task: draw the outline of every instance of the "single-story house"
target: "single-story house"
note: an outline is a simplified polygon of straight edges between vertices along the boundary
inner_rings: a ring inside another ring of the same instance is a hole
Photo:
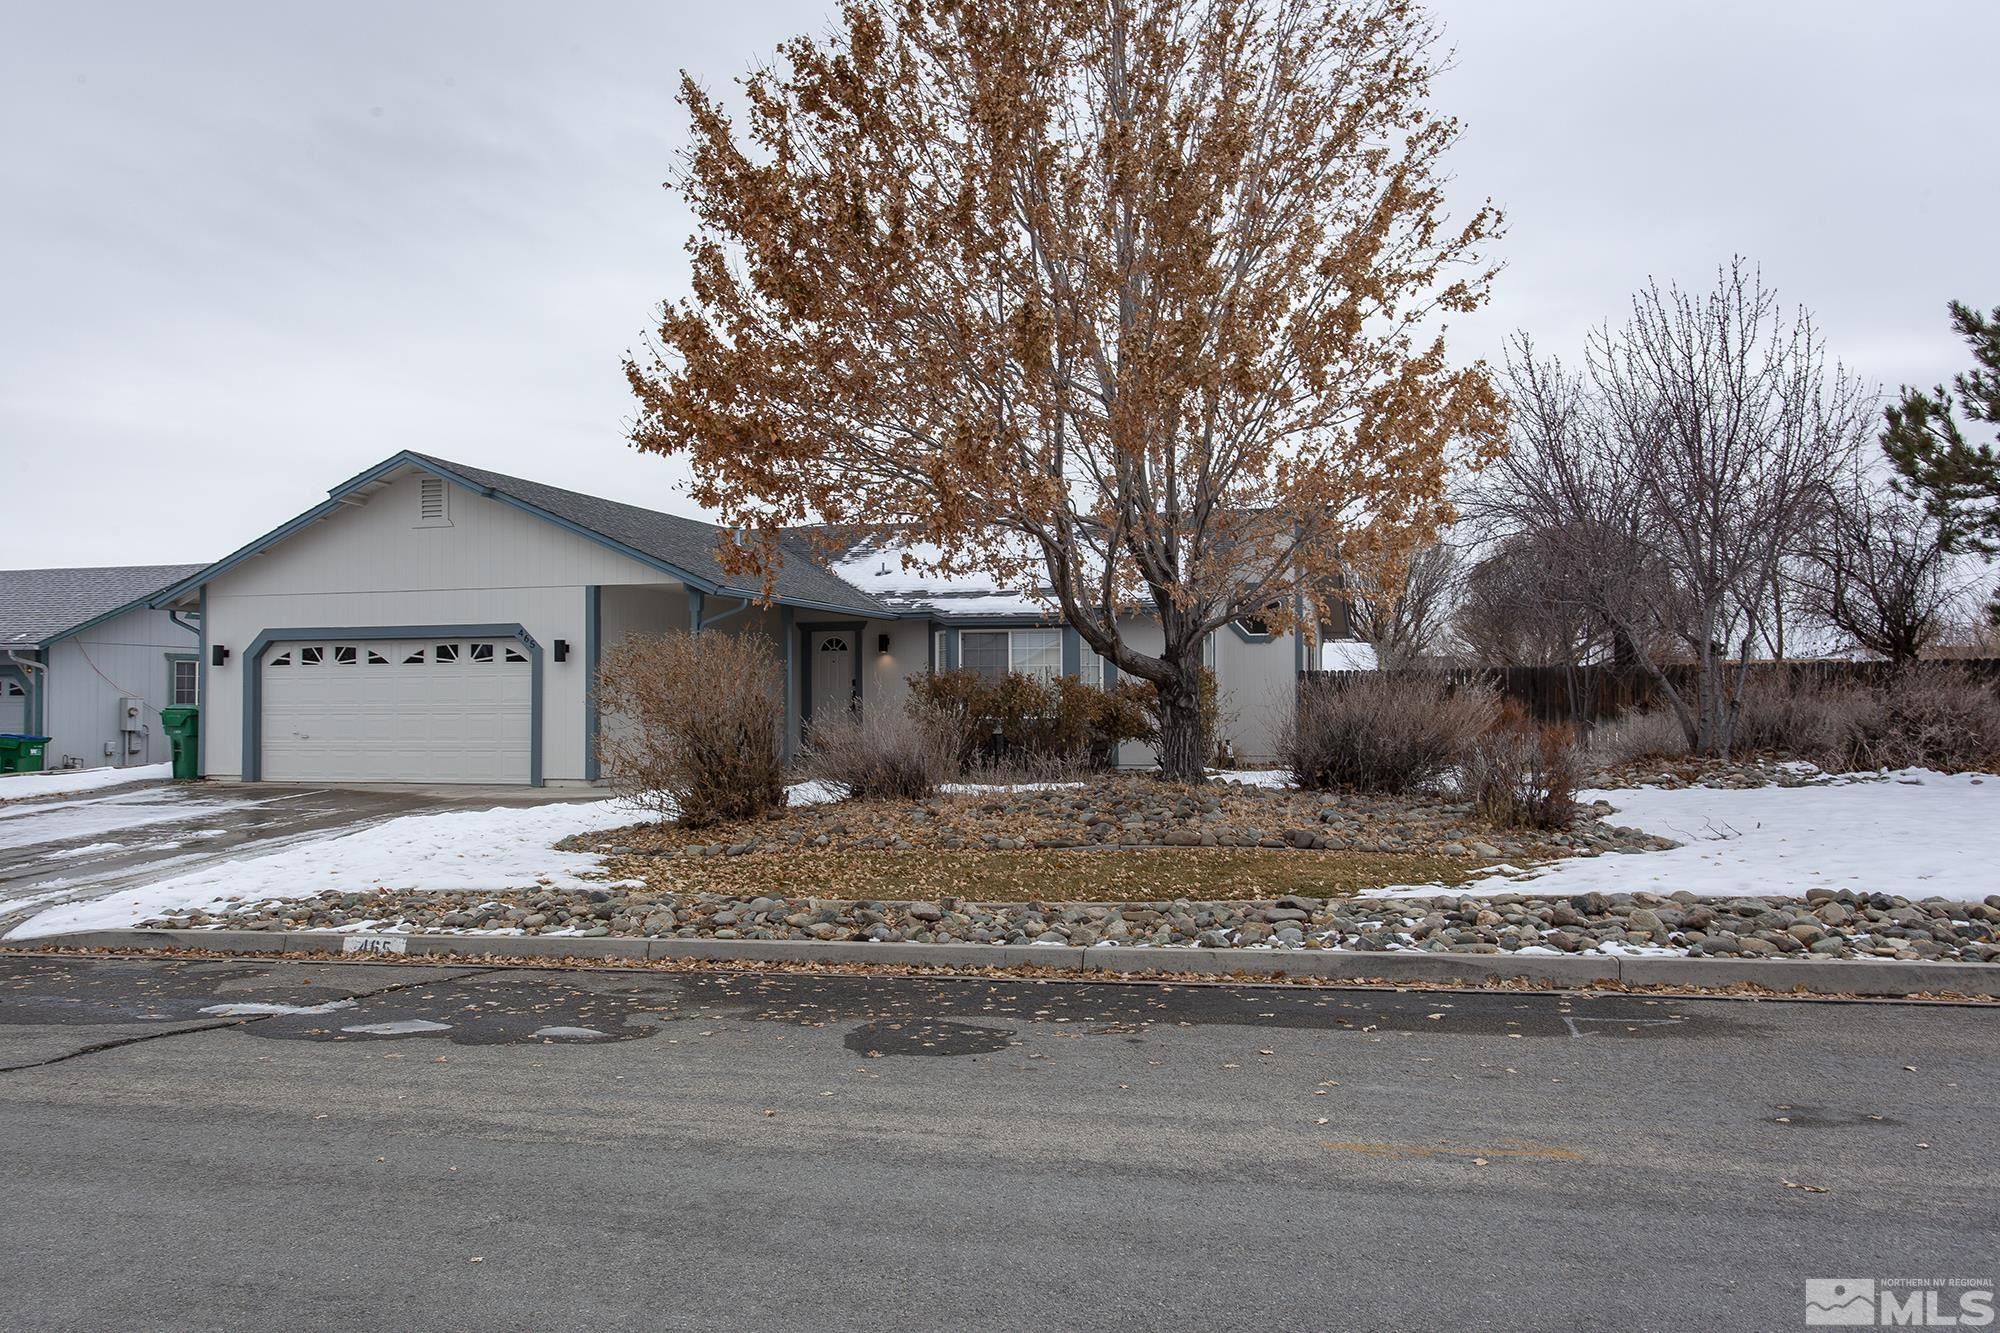
[[[769,604],[755,581],[728,574],[715,558],[720,529],[707,523],[411,452],[402,452],[333,488],[326,501],[214,564],[188,574],[153,600],[201,626],[202,772],[213,778],[244,781],[583,784],[599,781],[600,718],[591,685],[604,649],[630,633],[684,628],[765,635],[784,661],[786,744],[794,749],[815,715],[901,705],[911,674],[945,667],[1115,675],[1032,599],[964,581],[918,581],[903,572],[900,553],[863,537],[827,559],[805,531],[789,534]],[[1242,761],[1268,760],[1307,656],[1302,640],[1250,623],[1216,636],[1210,655],[1225,699],[1226,733]],[[1121,761],[1150,762],[1142,747],[1130,747]]]
[[[149,605],[155,595],[203,569],[199,564],[0,571],[0,732],[48,735],[44,767],[127,767],[168,761],[171,748],[158,722],[161,707],[199,701],[198,630],[174,612]]]

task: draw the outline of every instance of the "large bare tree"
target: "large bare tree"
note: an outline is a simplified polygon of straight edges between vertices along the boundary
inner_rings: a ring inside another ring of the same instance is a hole
[[[695,496],[742,532],[726,559],[769,574],[783,524],[883,523],[937,554],[906,558],[931,572],[978,571],[1041,596],[1098,652],[1159,690],[1164,774],[1198,781],[1206,757],[1199,712],[1201,641],[1230,620],[1254,614],[1282,631],[1308,622],[1342,551],[1415,548],[1451,518],[1446,482],[1455,454],[1479,460],[1501,446],[1505,407],[1484,365],[1452,366],[1444,339],[1446,321],[1483,304],[1492,272],[1481,251],[1500,223],[1491,206],[1448,215],[1441,162],[1460,130],[1428,106],[1439,32],[1416,4],[1392,0],[844,0],[830,36],[795,39],[742,83],[746,123],[684,75],[694,142],[678,184],[695,212],[692,297],[665,307],[655,346],[627,366],[641,409],[631,437],[639,449],[692,459]],[[1158,617],[1164,646],[1143,652],[1120,629],[1135,607]]]
[[[1909,665],[1954,626],[1973,582],[1962,561],[1950,552],[1949,527],[1919,500],[1898,493],[1879,476],[1859,467],[1826,496],[1823,512],[1794,575],[1804,611],[1848,636],[1855,644],[1901,668]]]
[[[1356,636],[1372,645],[1381,670],[1404,670],[1440,654],[1448,633],[1462,575],[1458,552],[1443,541],[1431,543],[1405,558],[1391,553],[1372,553],[1350,556],[1341,563],[1341,589],[1349,606],[1349,626]]]
[[[1572,375],[1522,342],[1509,366],[1517,423],[1513,450],[1498,469],[1494,507],[1515,530],[1537,534],[1558,554],[1566,588],[1612,629],[1619,653],[1653,678],[1697,753],[1728,755],[1750,655],[1766,629],[1786,561],[1804,549],[1824,497],[1857,455],[1874,409],[1870,394],[1829,357],[1807,313],[1786,314],[1752,268],[1738,259],[1704,295],[1650,286],[1636,296],[1628,322],[1592,335],[1585,375]],[[1680,682],[1665,670],[1662,637],[1693,670]]]

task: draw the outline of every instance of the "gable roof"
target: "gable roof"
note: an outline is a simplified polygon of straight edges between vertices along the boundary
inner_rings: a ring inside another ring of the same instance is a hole
[[[641,553],[711,586],[707,590],[730,596],[761,596],[761,588],[722,569],[715,552],[724,529],[700,520],[656,511],[420,454],[409,455],[446,475],[472,484],[474,488],[521,502],[527,507]],[[774,597],[780,602],[862,612],[875,616],[892,614],[891,608],[831,573],[814,561],[807,543],[788,533],[779,539],[784,561],[775,578]]]
[[[379,485],[406,468],[429,473],[564,527],[712,595],[756,599],[763,595],[760,585],[723,571],[715,553],[723,530],[709,523],[576,492],[419,453],[403,451],[332,489],[327,501],[155,595],[154,606],[176,601],[231,567],[339,510],[345,498]],[[893,619],[896,611],[816,565],[805,542],[787,534],[780,542],[785,560],[774,581],[773,599],[782,604]]]
[[[183,564],[0,571],[0,650],[42,645],[143,603],[162,590],[205,567]]]

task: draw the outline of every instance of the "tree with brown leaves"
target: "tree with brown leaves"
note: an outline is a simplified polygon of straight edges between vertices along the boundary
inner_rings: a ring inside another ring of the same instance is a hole
[[[1505,407],[1483,363],[1455,369],[1445,355],[1445,320],[1482,305],[1492,273],[1481,252],[1500,224],[1490,204],[1455,222],[1446,212],[1441,161],[1460,131],[1428,107],[1439,33],[1416,4],[1381,0],[844,0],[831,36],[794,39],[742,83],[746,123],[684,74],[693,140],[678,185],[695,212],[692,297],[664,307],[656,344],[626,367],[641,408],[631,439],[640,450],[691,458],[695,495],[738,533],[724,558],[740,571],[771,571],[781,527],[804,523],[883,525],[930,553],[925,573],[977,572],[1036,593],[1098,652],[1160,692],[1163,774],[1193,782],[1204,772],[1199,700],[1203,638],[1237,617],[1258,615],[1282,632],[1310,623],[1343,551],[1414,549],[1450,520],[1447,473],[1500,447]],[[1156,616],[1164,635],[1157,655],[1128,643],[1120,616]]]

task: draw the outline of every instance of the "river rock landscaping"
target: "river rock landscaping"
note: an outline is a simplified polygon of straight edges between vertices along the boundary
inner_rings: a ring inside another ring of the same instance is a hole
[[[1692,895],[1589,893],[1551,900],[1504,893],[1485,898],[1324,899],[1292,895],[1269,900],[1094,903],[836,900],[811,897],[689,895],[611,888],[488,896],[458,892],[326,893],[304,901],[247,903],[158,917],[142,923],[146,928],[435,932],[458,934],[1067,945],[1104,947],[1404,950],[1454,954],[1541,953],[1683,953],[1694,957],[1799,958],[2000,961],[2000,894],[1974,904],[1818,889],[1799,901],[1699,900]]]

